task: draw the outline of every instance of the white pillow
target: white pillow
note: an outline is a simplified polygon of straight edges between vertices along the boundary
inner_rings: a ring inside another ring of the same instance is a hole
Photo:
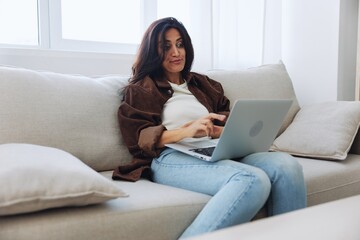
[[[0,67],[0,144],[10,143],[26,143],[52,147],[61,149],[72,154],[97,171],[112,170],[119,165],[129,162],[132,158],[124,144],[120,133],[117,112],[122,98],[120,91],[128,82],[128,77],[124,77],[113,75],[96,78],[91,77],[30,70],[28,69],[5,67]]]
[[[79,206],[100,203],[115,198],[128,196],[112,182],[101,175],[67,152],[53,148],[27,144],[2,144],[0,147],[0,180],[1,184],[0,193],[0,216],[5,215],[24,213],[36,211],[51,208],[67,206]]]
[[[345,160],[359,128],[360,120],[360,102],[340,101],[335,102],[327,102],[314,104],[305,106],[299,111],[290,125],[274,142],[270,149],[272,151],[280,151],[289,153],[293,155],[299,156],[333,160]]]

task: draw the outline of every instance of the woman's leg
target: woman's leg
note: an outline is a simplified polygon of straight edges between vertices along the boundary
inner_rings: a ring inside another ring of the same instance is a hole
[[[289,154],[277,152],[266,152],[262,153],[257,153],[249,155],[240,160],[240,162],[259,168],[266,172],[271,182],[271,193],[267,204],[268,210],[268,214],[271,216],[299,209],[306,207],[307,201],[306,192],[306,188],[303,175],[302,166]]]
[[[171,149],[166,149],[158,158],[154,159],[152,163],[153,179],[155,182],[186,189],[211,195],[213,196],[193,222],[186,230],[181,237],[187,237],[199,234],[250,221],[262,207],[265,203],[270,193],[270,181],[266,174],[261,170],[248,165],[230,160],[225,160],[214,163],[205,162]]]

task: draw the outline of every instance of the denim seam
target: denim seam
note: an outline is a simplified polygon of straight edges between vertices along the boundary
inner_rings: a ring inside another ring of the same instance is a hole
[[[248,191],[252,186],[255,178],[253,174],[252,174],[247,171],[241,170],[241,174],[243,175],[247,175],[251,177],[251,181],[250,182],[247,186],[239,195],[236,199],[231,205],[226,213],[224,213],[222,218],[219,219],[219,221],[213,223],[213,227],[215,227],[215,229],[217,229],[219,225],[223,224],[223,223],[235,208],[237,202],[245,196],[248,192]],[[167,168],[192,168],[196,167],[211,168],[223,168],[239,170],[240,169],[230,166],[224,166],[214,165],[208,164],[210,165],[198,164],[192,164],[188,165],[182,164],[165,164],[160,161],[154,160],[155,161],[157,165]],[[226,184],[230,182],[231,181],[239,181],[233,178],[240,173],[236,173],[231,177],[229,179],[226,183]]]
[[[186,167],[184,168],[191,167],[220,167],[216,165],[210,165],[212,164],[207,165],[203,164],[187,164],[189,165],[183,164],[173,164],[163,163],[160,161],[154,160],[156,163],[157,164],[164,167],[174,167],[179,168]],[[224,167],[226,167],[225,165]]]
[[[254,176],[251,174],[248,175],[251,176],[251,180],[246,189],[244,189],[244,191],[239,194],[239,195],[233,203],[229,208],[227,212],[225,213],[221,219],[213,224],[214,227],[211,229],[218,229],[218,228],[228,217],[235,208],[237,202],[244,197],[253,184],[254,180]],[[239,180],[234,180],[237,181]]]
[[[239,170],[238,168],[230,166],[223,166],[208,164],[210,165],[198,164],[191,164],[187,165],[183,164],[165,164],[161,162],[154,160],[156,163],[157,164],[163,167],[167,167],[182,168],[201,167],[212,168],[226,168],[230,169]],[[242,172],[243,173],[251,175],[248,171],[241,170]]]

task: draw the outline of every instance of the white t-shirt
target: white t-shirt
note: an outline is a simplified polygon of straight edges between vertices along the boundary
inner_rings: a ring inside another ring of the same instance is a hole
[[[162,114],[163,125],[169,130],[176,129],[182,126],[186,123],[200,118],[208,114],[209,114],[208,110],[202,105],[188,89],[186,80],[184,84],[179,85],[169,82],[174,92],[171,98],[165,103],[164,108]]]

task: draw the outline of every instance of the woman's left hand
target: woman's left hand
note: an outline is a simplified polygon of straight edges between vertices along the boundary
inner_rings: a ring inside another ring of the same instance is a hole
[[[221,126],[213,125],[213,133],[211,135],[212,138],[219,138],[222,132],[223,128],[223,126]]]

